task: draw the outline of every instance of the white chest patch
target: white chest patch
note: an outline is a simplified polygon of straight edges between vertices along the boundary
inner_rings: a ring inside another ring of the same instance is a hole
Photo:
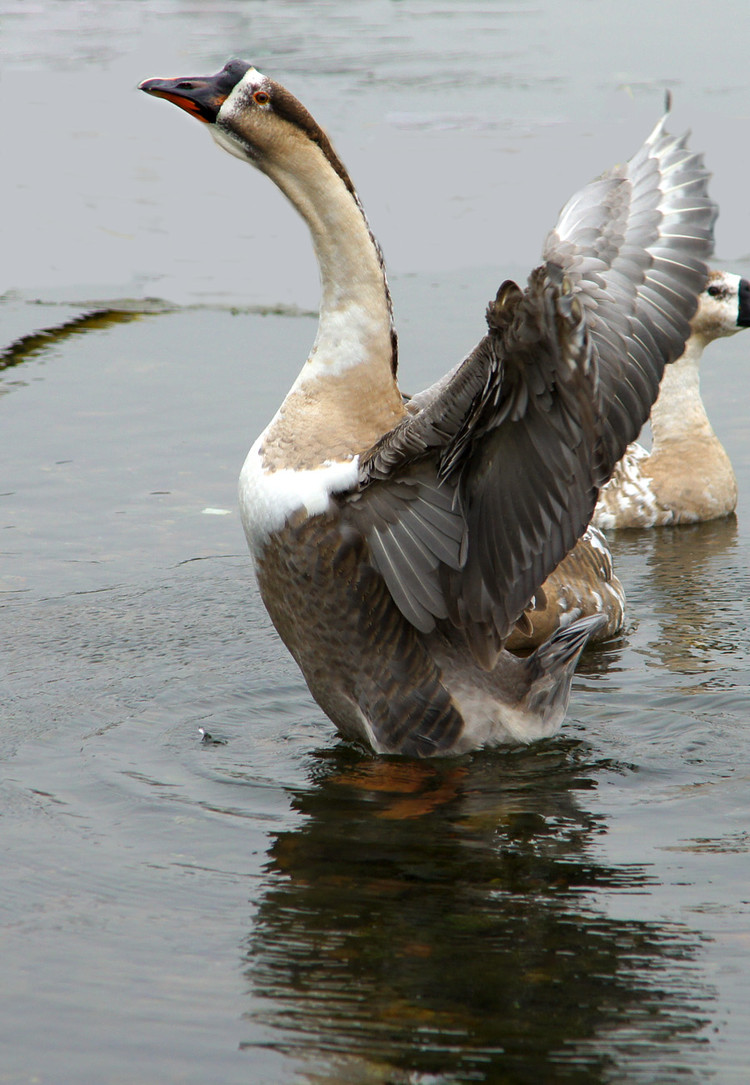
[[[332,494],[356,487],[358,477],[359,457],[355,455],[351,460],[326,462],[316,469],[308,470],[280,469],[271,472],[264,467],[262,453],[263,434],[250,450],[241,471],[239,481],[239,498],[241,517],[250,550],[255,558],[261,555],[269,535],[281,529],[290,516],[302,508],[311,516],[326,512]]]

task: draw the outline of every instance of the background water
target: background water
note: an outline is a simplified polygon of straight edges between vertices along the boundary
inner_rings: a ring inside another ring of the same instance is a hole
[[[235,480],[245,452],[292,381],[314,335],[318,280],[304,229],[267,181],[216,150],[190,118],[133,90],[140,78],[212,71],[239,54],[289,85],[328,129],[352,173],[389,261],[406,389],[419,388],[451,366],[481,335],[484,305],[504,276],[525,277],[560,206],[581,183],[634,150],[660,113],[665,86],[675,93],[673,128],[692,126],[694,146],[705,149],[718,202],[717,265],[750,275],[746,164],[750,116],[745,3],[484,2],[84,2],[0,0],[3,235],[0,262],[0,318],[5,367],[0,375],[1,746],[0,803],[0,1082],[169,1083],[744,1082],[750,1060],[750,780],[747,616],[750,470],[746,375],[750,336],[714,344],[704,360],[705,402],[739,474],[738,519],[674,531],[621,534],[611,541],[630,604],[625,636],[583,657],[563,734],[546,744],[430,765],[372,758],[339,742],[273,634],[254,584],[236,509]]]

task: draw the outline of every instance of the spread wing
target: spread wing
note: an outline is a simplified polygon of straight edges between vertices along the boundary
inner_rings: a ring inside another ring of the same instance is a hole
[[[600,379],[608,420],[602,435],[605,473],[608,478],[629,443],[636,438],[644,421],[643,404],[655,400],[664,365],[679,356],[690,333],[688,325],[705,284],[717,209],[706,193],[708,177],[702,158],[687,147],[688,133],[676,139],[665,132],[665,116],[633,158],[626,165],[613,168],[577,193],[562,210],[557,224],[547,237],[542,256],[563,267],[584,310],[592,343],[600,361]]]
[[[441,382],[410,400],[410,414],[361,458],[360,491],[342,497],[342,514],[354,518],[369,542],[372,559],[404,616],[424,633],[446,618],[463,630],[477,660],[489,668],[525,605],[588,525],[599,490],[649,415],[665,364],[680,355],[707,271],[715,209],[707,194],[707,175],[700,157],[665,132],[663,120],[632,160],[584,188],[565,207],[544,248],[545,262],[531,274],[526,291],[506,282],[488,311],[488,333],[472,353]]]

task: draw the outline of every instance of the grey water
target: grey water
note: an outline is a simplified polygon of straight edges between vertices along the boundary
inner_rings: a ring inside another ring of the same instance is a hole
[[[525,278],[560,207],[577,187],[639,146],[673,91],[673,129],[692,127],[692,144],[705,152],[719,206],[716,265],[750,276],[746,149],[750,120],[749,26],[744,3],[503,2],[194,0],[0,1],[2,146],[0,284],[0,1082],[83,1083],[516,1083],[747,1082],[750,1062],[750,735],[748,335],[713,344],[703,362],[704,401],[740,480],[737,518],[678,530],[618,533],[610,539],[630,608],[624,636],[583,656],[562,734],[546,743],[430,764],[372,757],[339,741],[274,634],[257,593],[237,514],[235,480],[246,451],[291,384],[314,336],[318,278],[304,228],[268,181],[217,150],[193,119],[134,90],[145,76],[208,73],[238,54],[287,84],[329,131],[356,184],[387,257],[401,345],[402,387],[415,390],[445,372],[480,338],[485,304],[504,277]]]

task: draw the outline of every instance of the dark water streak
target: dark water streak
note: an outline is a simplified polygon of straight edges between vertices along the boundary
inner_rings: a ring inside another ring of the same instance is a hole
[[[357,184],[390,264],[405,388],[423,387],[459,359],[481,334],[484,305],[505,276],[525,277],[562,202],[581,183],[634,148],[656,119],[667,85],[675,90],[675,126],[693,125],[721,204],[718,261],[750,275],[746,187],[737,135],[746,123],[748,80],[740,0],[713,9],[711,28],[674,1],[600,10],[579,0],[563,5],[291,2],[20,4],[0,2],[7,86],[24,107],[6,111],[5,229],[0,304],[3,457],[0,487],[0,885],[2,965],[0,1081],[306,1083],[441,1085],[456,1082],[745,1082],[750,1055],[747,993],[750,651],[748,627],[750,450],[746,421],[747,347],[743,336],[710,347],[703,365],[707,409],[736,466],[741,496],[737,519],[671,531],[618,533],[611,541],[630,609],[624,636],[584,655],[562,736],[527,750],[487,752],[436,765],[374,759],[339,742],[270,628],[255,587],[236,510],[236,477],[246,449],[274,412],[313,340],[316,278],[307,236],[264,181],[207,146],[188,118],[166,115],[133,89],[146,75],[215,68],[231,54],[247,55],[299,92],[329,129]]]

